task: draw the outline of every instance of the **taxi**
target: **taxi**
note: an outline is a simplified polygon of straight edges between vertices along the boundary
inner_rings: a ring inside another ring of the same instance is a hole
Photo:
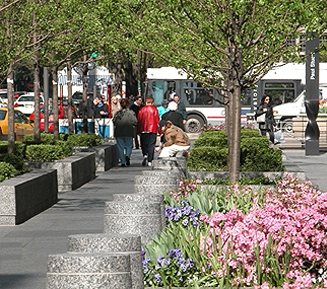
[[[14,110],[14,122],[15,140],[23,141],[24,139],[24,135],[29,134],[33,134],[33,124],[31,124],[27,117],[21,112],[17,110]],[[0,136],[4,136],[8,135],[8,109],[3,107],[0,107]]]

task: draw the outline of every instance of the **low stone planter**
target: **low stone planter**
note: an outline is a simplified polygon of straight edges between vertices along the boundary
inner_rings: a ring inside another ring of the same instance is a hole
[[[90,151],[94,151],[95,155],[96,171],[106,171],[110,169],[115,166],[118,166],[119,159],[116,145],[113,141],[112,143],[106,143],[102,145],[91,148]]]
[[[188,176],[192,179],[198,179],[202,180],[211,179],[228,179],[229,175],[228,172],[214,172],[196,171],[191,171]],[[240,175],[241,177],[252,178],[260,176],[268,178],[270,181],[274,181],[279,179],[283,177],[284,172],[241,172]],[[306,179],[305,174],[302,172],[297,172],[290,171],[286,172],[289,173],[295,177],[299,178],[299,180],[305,181]]]
[[[56,161],[52,162],[30,162],[29,166],[36,168],[47,169],[57,169],[58,187],[58,191],[61,192],[68,191],[76,189],[95,178],[95,152],[80,152],[76,154],[61,160]]]
[[[6,180],[0,184],[0,225],[14,225],[19,224],[47,209],[57,202],[58,198],[58,194],[57,171],[52,169],[42,170],[35,169],[31,172]]]

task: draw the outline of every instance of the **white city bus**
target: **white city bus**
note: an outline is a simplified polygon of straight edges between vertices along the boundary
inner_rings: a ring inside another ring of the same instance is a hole
[[[212,99],[204,88],[197,82],[187,77],[186,73],[173,67],[163,67],[159,68],[148,68],[147,73],[146,95],[153,95],[156,107],[160,105],[163,99],[168,99],[171,92],[176,92],[184,103],[186,107],[188,118],[186,125],[186,132],[199,132],[204,124],[208,124],[217,125],[225,121],[225,110],[223,105],[219,102]],[[241,121],[245,122],[248,114],[255,112],[257,106],[260,101],[263,94],[271,95],[276,105],[291,102],[305,89],[305,64],[290,63],[269,71],[252,89],[247,90],[241,101]],[[327,87],[327,63],[320,63],[320,85]],[[216,89],[210,89],[215,99],[222,99],[219,93]]]

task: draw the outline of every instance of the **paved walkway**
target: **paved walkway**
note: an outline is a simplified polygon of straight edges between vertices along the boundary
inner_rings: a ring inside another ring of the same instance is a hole
[[[49,209],[18,226],[0,226],[0,289],[46,289],[47,257],[50,254],[58,254],[67,252],[67,236],[72,234],[97,233],[103,233],[103,214],[105,202],[111,200],[113,194],[124,193],[134,193],[134,175],[140,175],[143,170],[151,169],[141,165],[142,157],[140,150],[133,150],[130,167],[116,167],[106,172],[99,173],[96,179],[86,184],[77,190],[59,194],[59,202]]]
[[[47,258],[49,254],[58,254],[67,252],[67,236],[72,234],[103,233],[103,217],[104,203],[111,200],[113,193],[134,193],[134,175],[140,175],[142,170],[146,170],[151,168],[141,166],[142,155],[140,150],[133,150],[130,167],[116,167],[106,172],[99,173],[97,178],[74,191],[59,194],[59,202],[49,209],[18,226],[0,226],[0,289],[46,289]],[[327,173],[327,154],[323,153],[318,156],[305,156],[305,150],[285,150],[285,165],[293,170],[303,171],[312,182],[321,189],[327,191],[327,181],[325,181]]]

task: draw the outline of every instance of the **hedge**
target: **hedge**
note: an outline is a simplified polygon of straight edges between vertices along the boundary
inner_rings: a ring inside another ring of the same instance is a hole
[[[29,161],[39,161],[50,162],[56,160],[62,159],[69,156],[65,154],[65,150],[61,146],[55,145],[46,145],[40,144],[42,145],[31,145],[27,146],[25,158]]]
[[[269,141],[265,136],[261,136],[259,131],[254,129],[241,129],[241,141],[240,146],[241,150],[240,167],[240,171],[250,171],[254,172],[263,171],[283,171],[282,158],[281,150],[277,149],[269,148]],[[209,171],[227,171],[227,165],[228,152],[227,141],[227,137],[224,130],[208,130],[203,132],[196,141],[187,162],[189,170],[194,171],[206,170]]]

